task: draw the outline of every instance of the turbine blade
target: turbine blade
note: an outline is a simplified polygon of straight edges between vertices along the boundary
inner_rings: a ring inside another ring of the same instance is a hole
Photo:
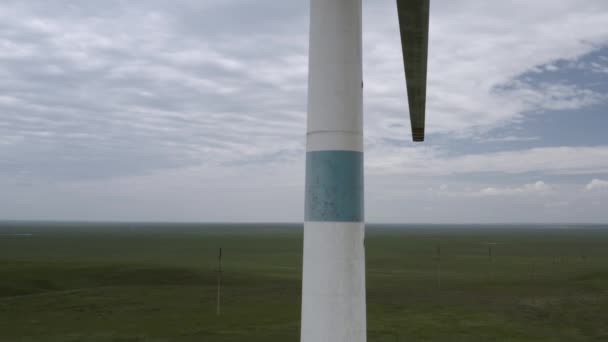
[[[411,124],[413,141],[424,141],[427,73],[428,38],[429,20],[429,5],[430,0],[397,0],[397,6],[404,63]]]

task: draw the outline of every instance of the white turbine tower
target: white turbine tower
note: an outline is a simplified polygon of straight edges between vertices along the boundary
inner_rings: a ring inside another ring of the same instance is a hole
[[[364,342],[367,337],[366,326],[363,171],[362,68],[362,0],[311,0],[307,137],[304,240],[302,296],[301,342]],[[429,8],[429,0],[397,0],[397,5],[406,77],[413,141],[424,141],[424,133]]]

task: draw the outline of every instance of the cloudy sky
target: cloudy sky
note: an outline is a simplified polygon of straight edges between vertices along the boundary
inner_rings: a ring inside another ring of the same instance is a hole
[[[307,91],[308,1],[249,0],[49,1],[3,0],[0,10],[0,219],[219,221],[301,221],[303,217],[305,124]],[[411,142],[395,0],[368,0],[364,1],[364,80],[366,171],[366,220],[376,222],[608,222],[608,2],[604,0],[537,0],[533,1],[435,0],[431,4],[426,143],[415,145]]]

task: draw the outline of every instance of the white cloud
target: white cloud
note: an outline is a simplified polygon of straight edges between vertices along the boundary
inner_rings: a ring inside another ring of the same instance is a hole
[[[510,188],[512,187],[489,187],[485,188],[474,194],[475,195],[484,197],[489,196],[509,196],[539,194],[546,194],[551,191],[551,187],[542,181],[538,181],[530,184],[526,184],[520,187]]]
[[[590,69],[594,72],[599,73],[604,73],[608,74],[608,58],[605,56],[600,56],[597,62],[593,62],[587,67]]]
[[[522,103],[526,111],[559,110],[572,110],[600,103],[606,99],[606,95],[589,89],[583,89],[577,86],[572,85],[549,83],[542,83],[534,85],[525,82],[515,81],[510,86],[509,90],[505,92],[505,96]]]
[[[491,142],[524,142],[539,141],[541,138],[537,136],[522,136],[506,135],[508,136],[488,137],[477,137],[476,136],[475,141],[486,143]]]
[[[594,179],[588,183],[584,188],[588,191],[601,190],[608,190],[608,181],[599,179]]]
[[[462,190],[448,190],[448,187],[441,185],[436,192],[433,188],[429,188],[428,191],[431,196],[459,198],[469,198],[492,197],[520,196],[529,195],[548,195],[554,193],[554,188],[543,181],[535,181],[537,182],[522,185],[520,186],[487,186],[475,191],[468,186]]]
[[[488,153],[470,154],[451,156],[446,152],[436,148],[414,148],[378,146],[371,145],[368,153],[367,168],[371,174],[392,174],[430,176],[484,173],[518,174],[535,172],[557,175],[566,175],[600,173],[608,173],[608,146],[582,147],[546,147]]]

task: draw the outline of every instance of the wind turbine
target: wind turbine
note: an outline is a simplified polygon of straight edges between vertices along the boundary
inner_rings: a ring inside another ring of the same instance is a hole
[[[362,100],[362,0],[310,0],[310,35],[305,204],[301,328],[301,342],[364,342],[367,337],[365,288],[363,139]],[[406,78],[413,141],[424,141],[429,8],[429,0],[397,0],[397,6]]]

